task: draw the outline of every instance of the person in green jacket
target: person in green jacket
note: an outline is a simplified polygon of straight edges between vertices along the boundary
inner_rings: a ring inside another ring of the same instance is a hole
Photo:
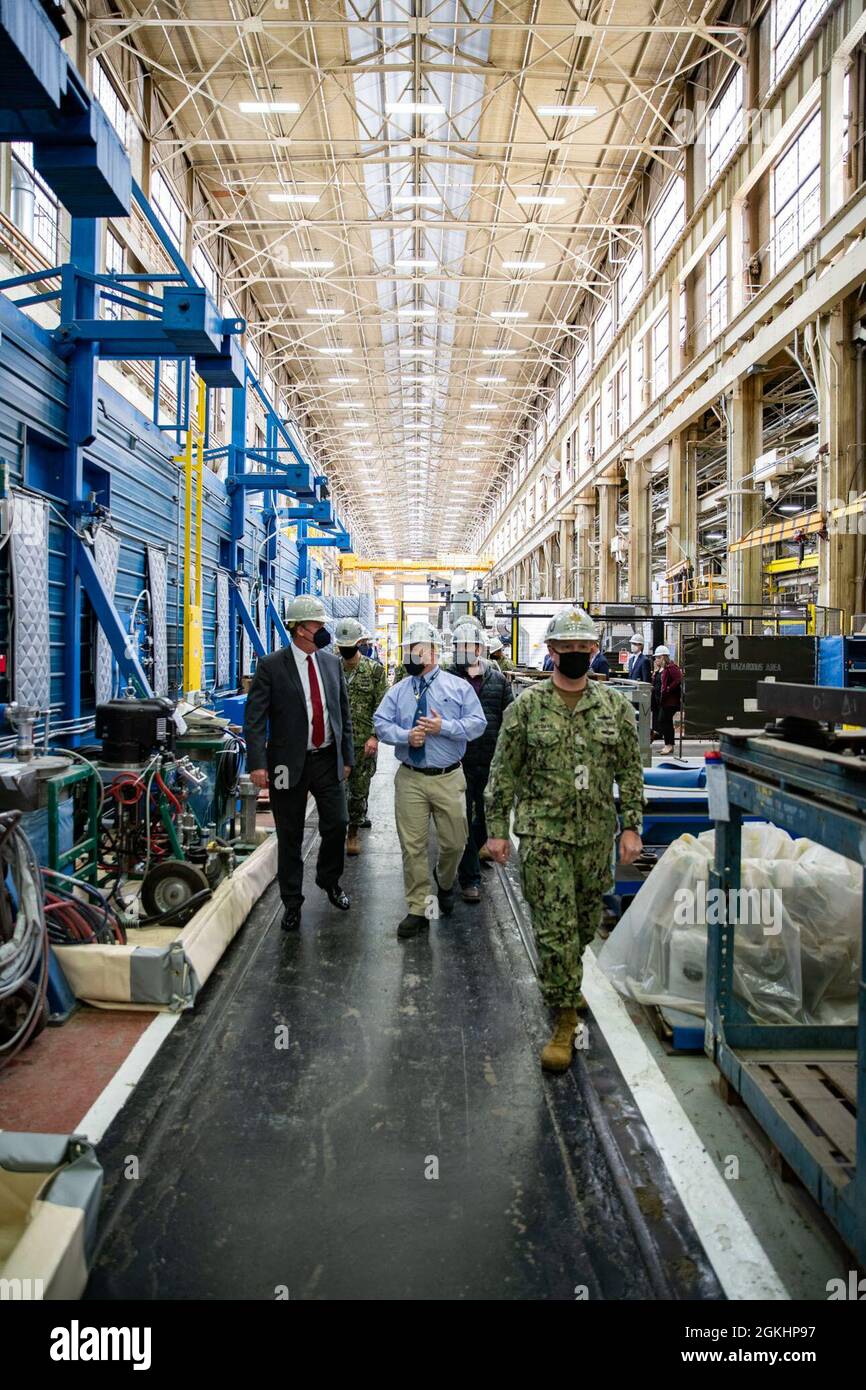
[[[361,851],[359,827],[370,827],[367,811],[370,784],[376,769],[378,743],[373,726],[373,715],[387,690],[387,677],[384,667],[361,653],[360,644],[369,640],[369,635],[362,624],[354,618],[343,618],[335,622],[335,643],[342,659],[343,670],[347,685],[354,741],[354,766],[348,782],[348,826],[346,853],[356,857]]]
[[[559,613],[548,626],[546,639],[554,664],[551,678],[527,688],[505,713],[485,795],[489,853],[503,866],[509,858],[511,813],[520,843],[520,872],[523,894],[531,913],[541,963],[540,982],[544,998],[557,1014],[556,1031],[540,1057],[545,1070],[564,1071],[571,1065],[578,1009],[586,1008],[582,993],[583,953],[601,922],[603,894],[612,886],[611,868],[617,824],[613,785],[619,786],[621,823],[620,860],[630,863],[641,853],[643,770],[634,715],[629,699],[608,685],[587,679],[596,626],[582,609]]]

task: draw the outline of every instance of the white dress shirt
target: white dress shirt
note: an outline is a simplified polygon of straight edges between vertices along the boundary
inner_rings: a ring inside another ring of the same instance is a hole
[[[308,656],[292,641],[292,652],[296,662],[306,701],[308,721],[308,734],[307,751],[314,751],[312,739],[313,721],[313,708],[310,690],[310,682]],[[317,662],[317,657],[315,653],[309,655],[309,660],[316,665],[316,672],[322,701],[324,720],[324,740],[320,747],[324,748],[332,743],[332,732],[324,680]]]

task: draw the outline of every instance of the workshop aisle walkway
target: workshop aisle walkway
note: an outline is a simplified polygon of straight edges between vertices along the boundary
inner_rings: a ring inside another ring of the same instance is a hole
[[[87,1296],[102,1299],[545,1299],[659,1297],[653,1281],[573,1077],[544,1079],[537,1058],[547,1021],[499,874],[489,868],[481,907],[463,904],[419,938],[400,943],[394,932],[403,911],[401,863],[392,810],[394,759],[387,751],[372,786],[373,831],[363,832],[364,854],[349,863],[343,880],[354,905],[346,915],[334,910],[315,886],[309,857],[302,932],[282,934],[275,887],[262,900],[217,971],[194,1014],[181,1020],[99,1149],[107,1174],[101,1247]],[[674,1274],[680,1296],[719,1297],[689,1224],[656,1189]],[[127,1178],[131,1155],[139,1177]]]

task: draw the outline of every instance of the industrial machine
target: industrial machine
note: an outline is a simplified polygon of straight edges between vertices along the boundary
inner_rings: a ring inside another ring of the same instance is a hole
[[[796,1174],[830,1218],[861,1263],[866,1262],[866,986],[862,977],[865,940],[861,937],[857,991],[858,1021],[855,1026],[756,1024],[734,989],[734,953],[737,924],[729,920],[708,926],[705,1048],[720,1070],[728,1088],[737,1094],[761,1125],[782,1159]],[[710,802],[716,828],[713,885],[727,895],[741,884],[741,826],[750,813],[827,847],[860,865],[866,857],[866,691],[763,682],[757,685],[757,705],[768,722],[765,729],[724,729],[720,735],[720,766],[710,774],[718,779]],[[852,731],[836,732],[835,725],[858,725]]]

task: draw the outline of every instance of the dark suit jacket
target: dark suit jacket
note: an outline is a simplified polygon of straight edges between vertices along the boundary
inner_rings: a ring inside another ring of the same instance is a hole
[[[652,661],[645,653],[630,655],[628,666],[628,675],[630,679],[651,683],[653,674]]]
[[[247,745],[247,766],[250,771],[267,768],[272,778],[274,766],[285,765],[288,769],[288,785],[293,786],[301,779],[307,752],[309,724],[305,697],[295,658],[290,648],[281,649],[260,659],[248,693],[245,710],[244,733]],[[333,739],[336,747],[338,777],[342,780],[345,766],[354,766],[353,737],[347,687],[340,658],[326,651],[316,652],[318,670],[321,675]]]

